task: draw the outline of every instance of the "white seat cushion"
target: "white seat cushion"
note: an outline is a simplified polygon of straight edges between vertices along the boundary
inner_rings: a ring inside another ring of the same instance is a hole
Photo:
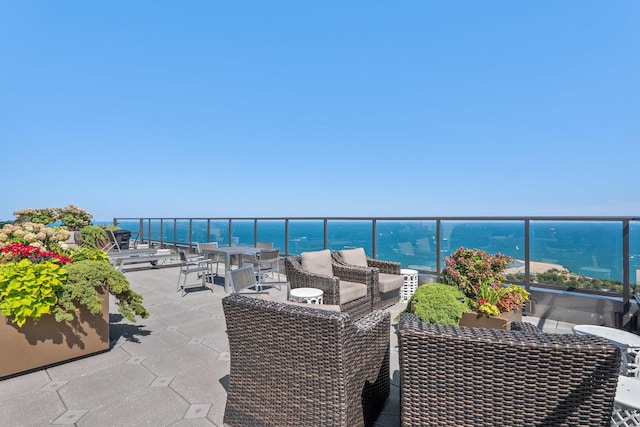
[[[368,267],[367,258],[366,254],[363,248],[353,248],[355,249],[343,250],[338,251],[343,260],[348,264],[364,267]]]
[[[332,260],[330,250],[326,249],[327,250],[307,252],[301,253],[301,265],[304,270],[313,273],[333,277]]]

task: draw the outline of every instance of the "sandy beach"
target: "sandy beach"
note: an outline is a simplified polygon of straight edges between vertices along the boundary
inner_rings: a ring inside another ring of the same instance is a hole
[[[530,274],[537,274],[544,273],[550,270],[555,269],[561,272],[567,273],[570,271],[561,265],[552,263],[532,261],[530,263]],[[524,274],[525,270],[524,265],[524,261],[515,259],[512,263],[510,267],[504,272],[507,274],[515,274],[520,273]]]

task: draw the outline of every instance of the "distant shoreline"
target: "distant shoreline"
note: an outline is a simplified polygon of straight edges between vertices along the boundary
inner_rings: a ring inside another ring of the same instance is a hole
[[[563,266],[558,264],[543,262],[534,261],[530,261],[530,274],[541,274],[553,269],[566,273],[570,273],[570,271]],[[519,273],[524,274],[524,260],[515,259],[512,263],[512,266],[506,269],[505,274],[517,274]]]

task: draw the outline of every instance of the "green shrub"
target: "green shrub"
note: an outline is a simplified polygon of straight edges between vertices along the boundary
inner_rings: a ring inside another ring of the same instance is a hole
[[[98,249],[104,247],[108,239],[105,229],[99,226],[89,225],[84,227],[79,231],[82,242],[82,246],[92,248],[96,248]]]
[[[66,251],[66,254],[76,262],[86,260],[92,260],[105,262],[109,262],[109,257],[105,251],[92,247],[81,246],[76,248],[70,249]]]
[[[136,315],[146,319],[150,315],[142,303],[142,296],[131,290],[129,282],[122,272],[118,271],[108,263],[94,260],[83,260],[67,265],[68,275],[68,281],[62,292],[58,297],[60,310],[56,312],[56,321],[59,317],[68,319],[71,311],[75,311],[74,300],[90,309],[95,306],[98,294],[96,289],[104,284],[108,285],[109,293],[115,297],[119,312],[130,321],[136,322]],[[96,312],[101,312],[99,307]]]
[[[463,314],[468,311],[464,293],[458,287],[440,283],[428,284],[419,286],[414,294],[409,300],[406,308],[404,312],[411,312],[413,307],[413,311],[423,322],[428,323],[451,325],[458,325],[459,321]]]

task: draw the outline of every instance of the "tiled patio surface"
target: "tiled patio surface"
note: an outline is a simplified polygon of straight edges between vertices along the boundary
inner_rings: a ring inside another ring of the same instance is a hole
[[[211,291],[196,287],[185,295],[176,291],[178,266],[152,268],[144,264],[128,268],[125,272],[134,290],[142,294],[151,316],[134,324],[122,319],[111,300],[111,348],[108,352],[0,381],[0,426],[29,426],[64,425],[89,426],[222,426],[229,370],[229,351],[221,300],[226,295],[219,279]],[[404,308],[404,303],[392,307],[391,346],[391,395],[375,426],[399,427],[398,352],[393,317]],[[546,332],[571,333],[570,325],[548,321],[539,324]],[[524,318],[537,324],[542,319]]]

